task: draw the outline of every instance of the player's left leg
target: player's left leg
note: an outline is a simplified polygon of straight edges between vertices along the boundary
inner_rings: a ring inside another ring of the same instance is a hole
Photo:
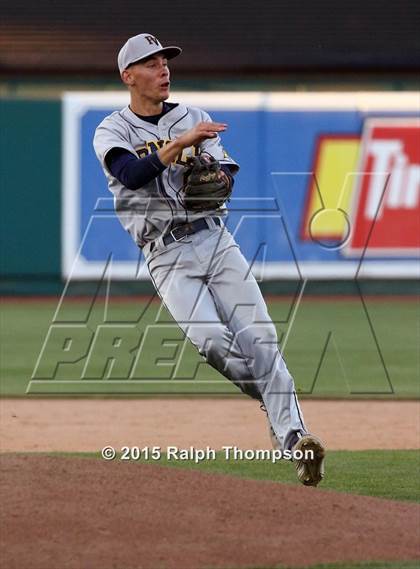
[[[271,424],[280,447],[284,449],[291,449],[301,435],[305,435],[307,431],[297,397],[293,379],[279,350],[276,329],[268,312],[265,301],[246,261],[230,233],[226,229],[220,231],[220,239],[213,253],[208,272],[210,276],[207,284],[215,300],[215,304],[235,336],[235,340],[247,361],[253,377],[258,386]]]

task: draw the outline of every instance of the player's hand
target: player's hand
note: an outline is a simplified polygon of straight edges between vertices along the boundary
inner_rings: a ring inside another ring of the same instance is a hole
[[[224,132],[227,128],[227,124],[223,123],[209,122],[200,122],[191,129],[186,132],[177,139],[178,143],[182,145],[183,148],[185,148],[199,144],[205,140],[217,137],[219,132]]]
[[[217,137],[218,133],[226,130],[228,124],[211,122],[200,122],[192,128],[158,150],[158,157],[163,164],[167,166],[176,158],[183,149],[193,146],[198,145],[205,140]]]

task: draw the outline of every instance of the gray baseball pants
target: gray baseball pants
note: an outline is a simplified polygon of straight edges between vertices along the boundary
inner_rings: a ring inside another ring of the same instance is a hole
[[[289,449],[296,441],[298,433],[303,434],[307,432],[297,398],[293,380],[279,351],[276,329],[268,313],[265,301],[245,259],[233,237],[225,226],[219,227],[210,219],[211,228],[202,230],[179,241],[164,246],[161,239],[156,240],[152,254],[147,246],[143,249],[151,277],[158,294],[177,323],[209,364],[235,384],[246,394],[264,403],[270,422],[282,449]]]

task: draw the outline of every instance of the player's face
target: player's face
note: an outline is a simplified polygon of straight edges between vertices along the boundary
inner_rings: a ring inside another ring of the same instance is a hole
[[[142,62],[132,65],[125,71],[127,84],[144,97],[157,102],[161,102],[165,100],[169,97],[170,85],[170,74],[168,66],[167,59],[162,55],[157,54]]]

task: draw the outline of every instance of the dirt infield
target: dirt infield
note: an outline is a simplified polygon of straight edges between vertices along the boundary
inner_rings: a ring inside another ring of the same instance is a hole
[[[132,462],[107,462],[93,459],[42,455],[8,454],[25,451],[98,451],[104,446],[167,446],[220,448],[224,445],[235,445],[242,448],[269,448],[266,420],[257,403],[247,399],[170,398],[152,399],[26,399],[0,399],[1,439],[0,472],[0,539],[2,566],[8,569],[184,569],[271,567],[281,563],[293,567],[321,562],[420,559],[418,544],[419,505],[315,489]],[[321,401],[305,400],[302,405],[309,428],[321,436],[329,449],[360,449],[419,448],[419,402],[355,401]]]
[[[78,569],[85,567],[91,569],[192,569],[272,566],[282,563],[292,566],[321,562],[399,559],[415,559],[419,557],[417,541],[420,506],[413,504],[258,481],[136,463],[105,463],[98,460],[60,457],[1,455],[1,518],[2,566],[11,569]]]
[[[0,399],[1,451],[97,451],[107,444],[119,448],[123,446],[152,446],[205,447],[220,448],[224,445],[233,445],[243,448],[269,448],[269,442],[265,415],[260,410],[257,402],[243,398],[182,398],[118,399]],[[302,405],[308,428],[322,438],[330,450],[401,449],[420,448],[420,403],[416,401],[329,401],[303,400]]]

